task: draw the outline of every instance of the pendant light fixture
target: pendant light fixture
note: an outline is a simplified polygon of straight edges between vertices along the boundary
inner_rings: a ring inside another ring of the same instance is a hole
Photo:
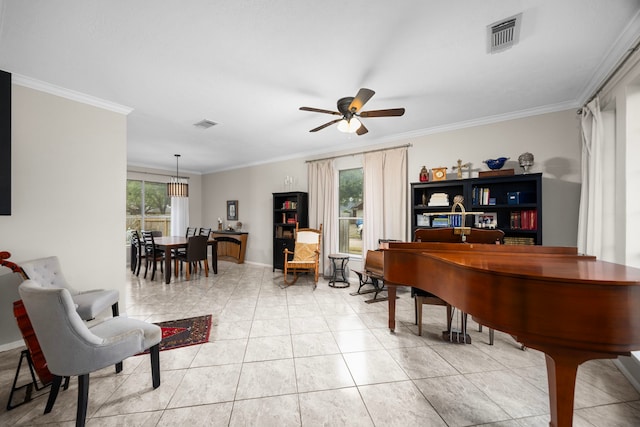
[[[174,179],[172,176],[171,180],[167,185],[167,195],[170,197],[188,197],[188,184],[182,180],[179,175],[178,162],[180,154],[175,154],[176,160],[176,176]]]

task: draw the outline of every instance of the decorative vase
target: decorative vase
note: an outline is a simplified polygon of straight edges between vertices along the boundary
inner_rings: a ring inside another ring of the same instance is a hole
[[[484,163],[492,170],[498,170],[503,167],[505,162],[510,159],[507,157],[500,157],[496,159],[488,159],[482,162]]]

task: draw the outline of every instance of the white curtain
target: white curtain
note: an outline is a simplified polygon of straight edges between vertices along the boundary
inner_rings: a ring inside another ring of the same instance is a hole
[[[613,262],[615,256],[614,250],[615,222],[615,137],[612,120],[608,126],[600,109],[599,98],[597,97],[583,108],[581,121],[582,135],[582,168],[581,172],[582,182],[578,226],[578,250],[582,253],[595,256],[600,259]]]
[[[378,239],[405,240],[407,227],[407,147],[394,149],[365,153],[363,161],[364,181],[364,202],[363,255],[368,250],[378,249]]]
[[[326,277],[331,274],[331,265],[328,259],[331,250],[338,247],[338,241],[337,218],[338,211],[336,194],[337,188],[337,178],[335,173],[333,160],[320,160],[322,161],[310,162],[308,166],[309,204],[309,226],[312,228],[318,228],[322,223],[323,229],[320,269]]]
[[[183,236],[186,234],[186,230],[189,223],[189,199],[186,197],[171,197],[171,236]]]

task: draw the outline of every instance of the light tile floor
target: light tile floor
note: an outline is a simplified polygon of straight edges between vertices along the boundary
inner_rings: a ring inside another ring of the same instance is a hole
[[[366,296],[350,296],[358,288],[334,289],[321,279],[316,290],[306,276],[290,288],[282,289],[282,274],[267,267],[220,262],[219,274],[207,278],[196,275],[189,282],[179,279],[166,286],[159,278],[153,282],[127,274],[129,281],[121,302],[128,316],[154,322],[213,313],[210,343],[161,352],[162,385],[152,390],[148,355],[125,359],[123,372],[116,375],[111,367],[91,375],[88,426],[466,426],[484,425],[506,427],[547,426],[549,421],[545,362],[542,354],[532,349],[524,351],[507,335],[497,332],[495,346],[488,346],[488,331],[478,332],[476,323],[470,322],[473,345],[449,344],[440,339],[445,318],[444,307],[425,306],[423,337],[416,336],[412,298],[404,291],[397,302],[399,322],[394,335],[387,330],[387,303],[365,304]],[[610,360],[590,361],[580,367],[576,389],[574,426],[640,426],[640,396]],[[61,391],[52,413],[43,416],[45,396],[13,410],[0,412],[0,425],[74,425],[78,382],[74,378],[68,391]],[[0,353],[1,404],[6,403],[21,349]]]

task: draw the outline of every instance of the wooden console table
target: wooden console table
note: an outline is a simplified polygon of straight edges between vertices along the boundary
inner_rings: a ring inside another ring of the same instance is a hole
[[[218,249],[217,253],[218,259],[229,260],[240,264],[244,263],[246,248],[248,237],[248,232],[226,231],[215,230],[210,234],[214,239],[218,241]]]

